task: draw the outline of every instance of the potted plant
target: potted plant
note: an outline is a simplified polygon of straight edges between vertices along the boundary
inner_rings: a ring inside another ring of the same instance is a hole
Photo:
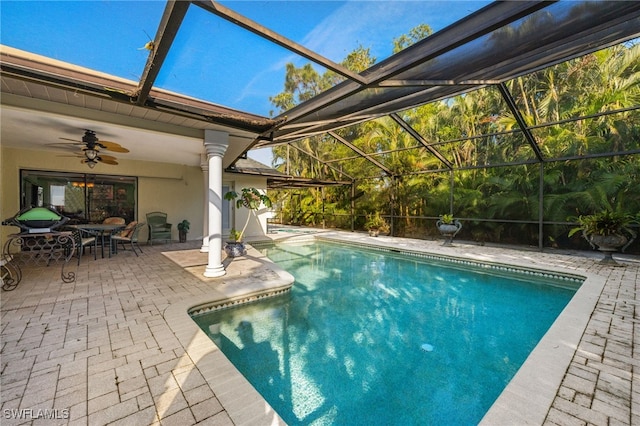
[[[272,202],[270,198],[255,188],[243,188],[240,193],[233,191],[227,192],[224,196],[225,200],[235,201],[236,208],[244,207],[250,210],[251,214],[247,215],[247,219],[240,233],[234,229],[232,229],[227,243],[224,248],[228,256],[234,257],[243,256],[246,252],[242,239],[248,225],[251,215],[255,216],[261,205],[265,205],[268,209],[272,206]]]
[[[179,232],[179,241],[182,243],[186,242],[187,238],[187,234],[190,228],[190,222],[186,219],[178,223],[177,227]]]
[[[369,233],[370,237],[371,236],[377,237],[381,233],[385,234],[389,233],[390,229],[389,225],[379,212],[369,215],[367,215],[367,219],[365,223],[365,228]]]
[[[436,223],[436,225],[440,233],[445,237],[445,241],[443,245],[452,245],[452,241],[455,236],[461,230],[462,226],[461,222],[457,219],[454,218],[453,214],[442,214]]]
[[[230,231],[227,242],[224,247],[224,249],[228,256],[232,257],[236,257],[243,256],[246,252],[246,248],[244,244],[240,239],[241,237],[241,233],[235,229],[233,227]]]
[[[636,239],[637,233],[629,226],[637,222],[635,218],[628,214],[614,211],[607,209],[595,214],[587,215],[581,215],[574,220],[579,224],[568,232],[569,238],[578,232],[581,232],[583,237],[588,241],[592,248],[597,249],[605,254],[605,256],[600,263],[612,265],[619,265],[612,257],[612,253],[619,250],[623,251]]]

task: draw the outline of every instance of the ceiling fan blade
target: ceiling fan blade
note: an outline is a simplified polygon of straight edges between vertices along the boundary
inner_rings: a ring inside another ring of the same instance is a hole
[[[45,145],[57,148],[72,149],[77,149],[77,148],[82,146],[84,144],[80,143],[75,143],[62,142],[58,143],[49,143]]]
[[[80,145],[84,145],[84,142],[80,141],[76,139],[73,139],[60,137],[59,139],[73,142],[74,143]]]
[[[118,165],[118,162],[114,160],[106,159],[102,158],[98,158],[97,161],[107,164],[112,165]]]
[[[111,151],[116,152],[127,153],[130,151],[119,144],[114,142],[112,142],[99,140],[97,143],[105,149]]]
[[[108,155],[99,154],[97,158],[100,160],[105,161],[116,161],[117,159],[118,158]]]

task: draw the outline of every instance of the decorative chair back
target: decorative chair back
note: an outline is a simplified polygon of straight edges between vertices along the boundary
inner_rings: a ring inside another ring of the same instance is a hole
[[[146,214],[148,224],[152,225],[153,226],[157,226],[159,225],[164,226],[167,222],[167,214],[163,212],[151,212]]]
[[[85,237],[83,232],[79,229],[71,227],[68,227],[63,230],[71,232],[73,246],[76,251],[76,255],[78,259],[78,265],[80,264],[80,260],[84,251],[84,247],[90,245],[94,245],[94,259],[96,259],[97,245],[96,236]],[[68,247],[68,249],[72,249],[72,247]]]

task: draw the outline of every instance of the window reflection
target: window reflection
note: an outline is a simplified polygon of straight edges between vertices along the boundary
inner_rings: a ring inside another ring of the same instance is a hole
[[[133,177],[56,172],[21,170],[21,208],[38,206],[51,207],[70,218],[73,223],[102,222],[105,218],[114,216],[123,217],[127,223],[136,220],[137,178]]]

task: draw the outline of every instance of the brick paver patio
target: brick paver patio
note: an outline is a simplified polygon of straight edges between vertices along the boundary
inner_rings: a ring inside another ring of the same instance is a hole
[[[196,270],[182,267],[161,252],[199,248],[194,241],[184,244],[147,245],[139,258],[129,251],[94,261],[92,256],[84,255],[75,283],[63,284],[56,266],[26,269],[21,283],[14,291],[0,293],[1,321],[1,425],[36,424],[102,425],[277,424],[283,422],[188,317],[187,308],[216,299],[239,298],[287,287],[287,276],[253,251],[247,259],[230,262],[226,277],[205,280]],[[406,249],[430,251],[503,263],[511,263],[589,275],[597,292],[585,295],[581,306],[592,306],[586,316],[567,319],[575,324],[576,344],[566,344],[568,362],[555,366],[550,375],[560,375],[542,413],[535,401],[537,396],[510,386],[485,419],[485,424],[510,419],[509,424],[588,425],[640,425],[636,350],[636,293],[640,275],[640,259],[627,256],[620,268],[599,265],[597,253],[543,253],[461,244],[445,249],[440,242],[384,238],[376,239],[360,234],[330,232],[332,238],[375,242]],[[527,364],[513,382],[527,383]],[[544,379],[544,368],[534,365],[535,380]],[[528,408],[520,408],[518,400],[533,401]],[[542,348],[531,362],[547,356]]]

